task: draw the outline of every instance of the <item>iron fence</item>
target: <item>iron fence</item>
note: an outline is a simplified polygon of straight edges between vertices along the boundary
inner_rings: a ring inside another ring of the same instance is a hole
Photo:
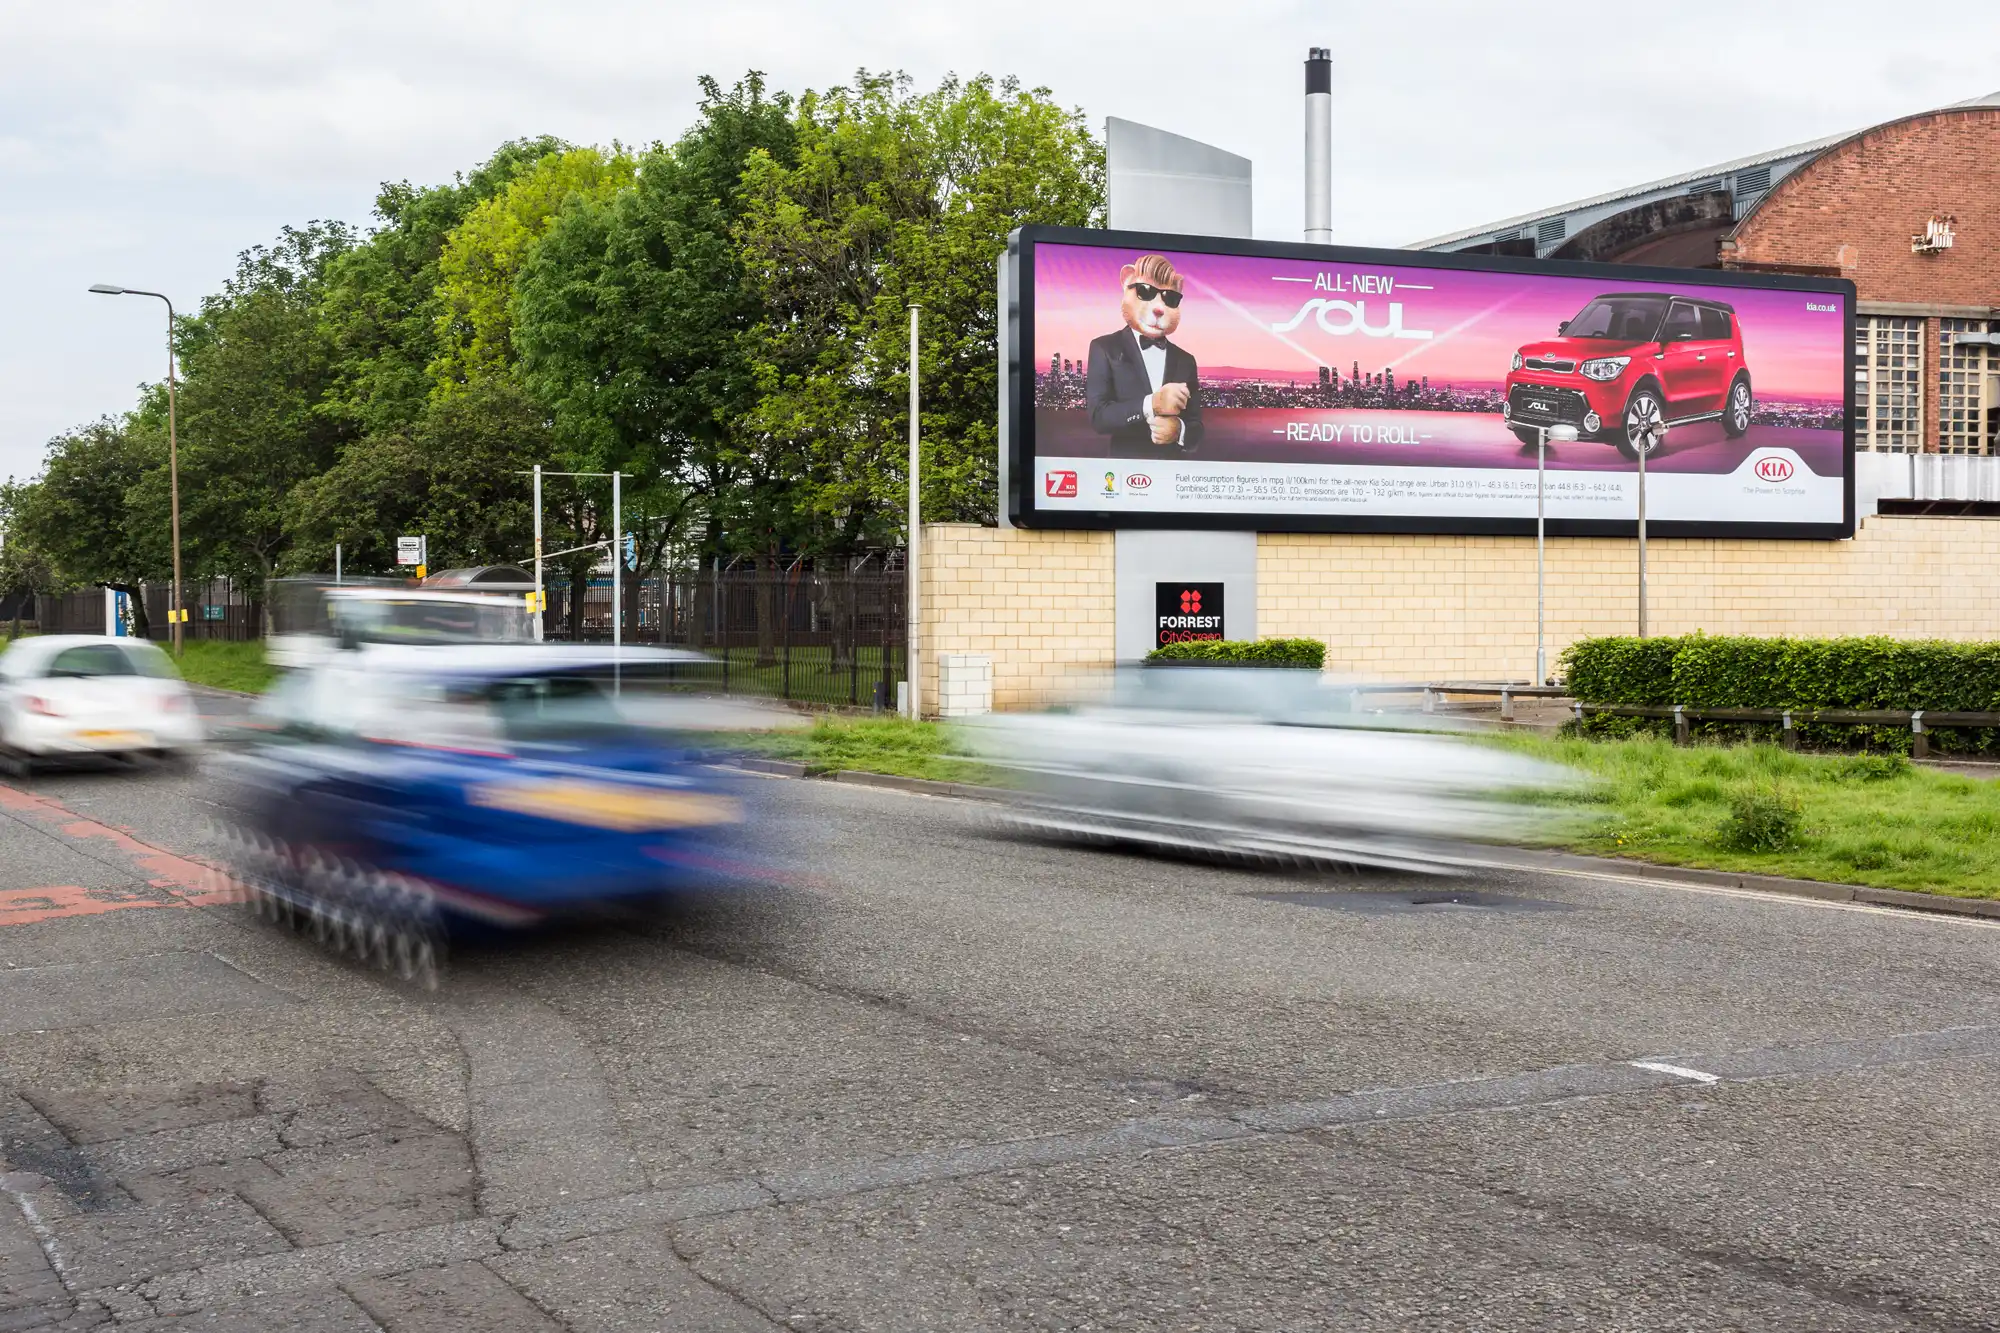
[[[624,581],[623,642],[694,649],[716,660],[714,677],[724,689],[833,706],[892,707],[906,674],[906,577],[901,552],[844,558],[738,557]],[[184,605],[191,611],[185,634],[192,639],[250,640],[263,636],[264,604],[229,579],[191,585]],[[596,576],[580,592],[580,607],[558,575],[549,583],[543,635],[548,639],[608,643],[612,637],[612,591],[609,576]],[[103,588],[35,597],[34,615],[41,633],[103,634],[107,628]],[[167,586],[148,586],[145,591],[148,637],[159,642],[169,638]]]
[[[821,704],[890,707],[906,674],[906,584],[901,553],[848,558],[741,558],[688,567],[624,583],[623,642],[690,648],[718,660],[723,688]],[[544,637],[608,643],[612,636],[612,591],[609,576],[598,576],[582,593],[579,615],[566,585],[550,584]]]
[[[186,639],[249,640],[262,637],[262,603],[228,578],[190,584],[183,604],[190,613],[183,633]],[[106,592],[101,586],[68,592],[37,594],[22,603],[23,621],[32,620],[43,634],[106,634],[108,622]],[[146,636],[152,641],[165,642],[172,636],[168,618],[170,591],[166,585],[145,585]],[[137,632],[137,622],[127,605],[127,633]]]

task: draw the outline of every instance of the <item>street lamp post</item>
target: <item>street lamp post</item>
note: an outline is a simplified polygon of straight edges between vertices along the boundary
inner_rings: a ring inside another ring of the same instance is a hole
[[[1540,428],[1538,440],[1537,480],[1537,639],[1535,684],[1540,685],[1548,683],[1545,643],[1545,474],[1546,448],[1551,439],[1560,442],[1576,442],[1579,433],[1574,426],[1556,425]]]
[[[96,294],[149,296],[163,301],[167,308],[167,332],[169,415],[170,499],[173,577],[169,611],[171,641],[174,654],[178,659],[183,653],[182,610],[181,606],[182,576],[178,489],[176,409],[176,380],[173,343],[174,313],[170,298],[161,293],[121,287],[109,284],[93,284],[88,290]]]

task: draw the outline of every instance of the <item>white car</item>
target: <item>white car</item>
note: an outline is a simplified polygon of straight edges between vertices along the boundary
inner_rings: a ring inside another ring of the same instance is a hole
[[[0,762],[24,777],[36,761],[62,755],[151,753],[163,756],[182,755],[202,743],[203,729],[191,695],[165,652],[144,640],[86,635],[56,635],[18,639],[0,655]]]

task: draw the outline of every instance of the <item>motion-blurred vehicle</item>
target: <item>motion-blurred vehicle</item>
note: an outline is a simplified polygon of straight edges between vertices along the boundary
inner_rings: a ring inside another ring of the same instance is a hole
[[[982,759],[1008,770],[1015,789],[1001,820],[1019,831],[1077,841],[1132,845],[1222,859],[1281,865],[1372,866],[1432,873],[1451,872],[1472,855],[1466,844],[1518,838],[1540,821],[1533,807],[1496,798],[1510,789],[1565,787],[1574,778],[1559,768],[1412,725],[1415,720],[1353,711],[1348,692],[1324,684],[1316,671],[1247,668],[1151,667],[1119,670],[1099,697],[1062,712],[993,715],[965,728],[970,746]]]
[[[522,644],[534,641],[534,618],[521,597],[509,591],[454,584],[443,588],[415,587],[405,582],[380,580],[336,585],[319,579],[276,580],[273,595],[276,632],[266,643],[267,659],[283,669],[304,669],[327,662],[338,651],[383,645]]]
[[[166,653],[146,640],[91,635],[55,635],[18,639],[0,654],[0,759],[15,776],[27,776],[38,762],[61,757],[110,754],[126,756],[145,754],[166,758],[182,756],[200,746],[204,733],[191,696]]]
[[[747,707],[690,694],[711,664],[699,654],[666,649],[492,644],[435,647],[386,645],[335,653],[318,666],[289,673],[259,709],[258,732],[218,765],[234,779],[224,833],[233,879],[263,917],[310,930],[318,941],[407,978],[434,985],[446,941],[456,933],[504,930],[655,898],[680,885],[742,870],[718,850],[718,839],[751,811],[749,785],[709,763],[707,733],[759,724]]]

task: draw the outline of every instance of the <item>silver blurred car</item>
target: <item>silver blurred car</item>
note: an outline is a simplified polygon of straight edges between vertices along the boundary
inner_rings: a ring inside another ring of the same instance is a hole
[[[82,755],[150,753],[162,757],[189,755],[205,736],[191,696],[167,654],[141,639],[82,635],[53,635],[16,640],[0,656],[0,762],[12,775],[26,777],[37,761]]]
[[[966,727],[968,745],[980,758],[1011,772],[1016,790],[1001,818],[1016,829],[1084,841],[1134,844],[1207,856],[1282,864],[1363,865],[1447,873],[1472,854],[1465,844],[1513,840],[1530,834],[1546,817],[1532,805],[1497,798],[1509,789],[1566,787],[1577,779],[1565,770],[1434,729],[1416,730],[1417,718],[1353,712],[1347,691],[1324,684],[1318,672],[1277,669],[1176,667],[1117,670],[1091,700],[1069,709],[1035,714],[995,714]]]

